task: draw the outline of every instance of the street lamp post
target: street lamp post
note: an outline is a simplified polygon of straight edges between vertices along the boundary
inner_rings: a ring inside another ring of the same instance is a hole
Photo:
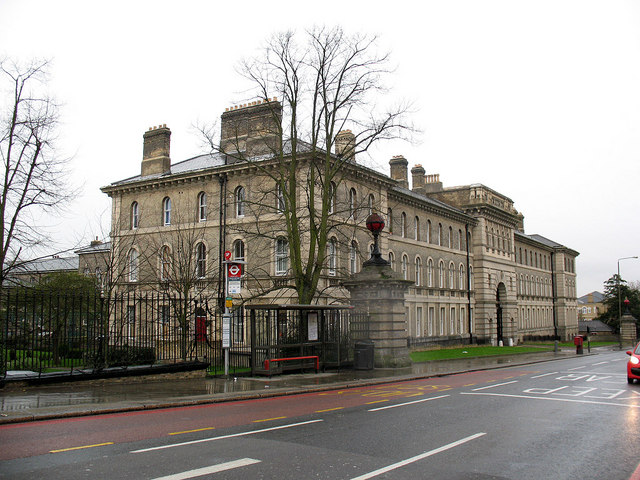
[[[378,238],[385,225],[384,219],[376,213],[372,213],[366,220],[366,226],[373,235],[374,239],[374,247],[370,259],[364,262],[363,266],[373,265],[382,266],[388,266],[389,262],[383,259],[380,251]]]
[[[621,299],[620,282],[621,278],[620,273],[620,261],[628,259],[638,259],[638,256],[630,256],[628,257],[622,257],[617,260],[617,288],[618,292],[619,322],[619,328],[620,331],[621,324],[622,311],[621,310]],[[619,331],[620,345],[620,349],[622,349],[622,342],[621,333]]]

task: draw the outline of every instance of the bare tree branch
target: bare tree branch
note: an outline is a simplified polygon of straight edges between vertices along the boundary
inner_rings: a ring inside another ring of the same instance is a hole
[[[33,217],[40,212],[55,213],[76,193],[69,189],[66,180],[68,176],[68,160],[56,156],[55,143],[58,125],[58,105],[42,90],[46,84],[48,61],[34,61],[24,67],[5,59],[0,64],[0,81],[10,86],[10,96],[6,99],[5,109],[0,120],[0,155],[4,169],[0,197],[1,236],[0,255],[1,270],[0,285],[21,262],[20,257],[41,243],[44,238],[41,226],[34,224]]]

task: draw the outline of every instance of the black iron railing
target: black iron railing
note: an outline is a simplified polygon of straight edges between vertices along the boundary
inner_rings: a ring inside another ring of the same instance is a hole
[[[38,375],[68,373],[73,375],[134,366],[174,364],[197,361],[207,363],[209,373],[216,375],[225,373],[224,352],[222,345],[222,317],[217,310],[215,298],[199,297],[187,298],[161,293],[145,293],[132,292],[109,295],[48,294],[33,290],[22,288],[0,293],[0,379],[21,372],[32,372]],[[318,355],[323,367],[341,366],[352,361],[352,340],[368,337],[367,316],[348,307],[265,306],[234,309],[232,315],[228,372],[235,375],[254,371],[267,357]]]

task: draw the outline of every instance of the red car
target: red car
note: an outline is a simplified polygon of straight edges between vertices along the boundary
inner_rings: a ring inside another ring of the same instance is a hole
[[[640,343],[638,343],[633,351],[627,351],[626,353],[630,356],[629,360],[627,364],[627,373],[628,383],[631,384],[633,383],[635,379],[640,381]]]

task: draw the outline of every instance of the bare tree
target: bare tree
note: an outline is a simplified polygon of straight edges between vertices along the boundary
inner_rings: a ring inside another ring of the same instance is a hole
[[[43,237],[42,229],[33,219],[43,211],[50,213],[61,207],[73,194],[65,184],[67,161],[57,156],[54,146],[58,124],[58,107],[45,92],[47,61],[33,62],[23,67],[5,59],[0,64],[0,77],[2,84],[10,87],[0,122],[0,152],[4,169],[0,197],[1,236],[0,255],[1,270],[0,275],[0,286],[14,269],[18,267],[25,251],[41,244]]]
[[[320,29],[304,32],[302,44],[293,32],[278,33],[268,42],[262,55],[242,63],[241,72],[255,87],[257,99],[269,108],[269,115],[252,125],[238,123],[233,131],[223,124],[221,141],[217,143],[207,128],[200,128],[214,151],[223,152],[234,162],[249,162],[266,179],[261,190],[252,192],[252,203],[257,220],[269,213],[280,213],[279,221],[266,222],[259,220],[250,224],[244,233],[274,239],[283,232],[287,239],[289,284],[282,287],[295,288],[299,303],[309,304],[317,297],[319,280],[327,265],[329,243],[332,235],[344,230],[345,225],[355,226],[355,211],[362,210],[361,199],[354,204],[343,196],[342,208],[338,208],[337,194],[343,182],[352,175],[355,156],[363,153],[380,140],[405,137],[414,130],[404,122],[409,106],[401,105],[382,110],[376,103],[386,91],[383,82],[390,72],[388,55],[376,53],[376,36],[346,35],[340,28]],[[275,95],[282,99],[282,104],[270,100]]]
[[[172,214],[170,224],[148,235],[144,242],[136,242],[135,232],[127,239],[121,236],[120,242],[124,241],[127,248],[121,248],[120,255],[125,254],[128,258],[115,263],[129,265],[129,274],[131,267],[130,253],[136,248],[137,262],[136,282],[156,293],[167,298],[167,304],[160,302],[159,306],[169,307],[179,332],[181,357],[186,358],[189,340],[192,336],[191,326],[194,312],[198,309],[204,310],[207,304],[214,306],[219,278],[216,250],[217,244],[212,245],[213,239],[206,235],[207,231],[203,223],[192,218],[187,214],[180,215],[177,207]],[[185,212],[195,212],[197,208],[186,201],[182,206]],[[155,315],[159,318],[163,315]]]

